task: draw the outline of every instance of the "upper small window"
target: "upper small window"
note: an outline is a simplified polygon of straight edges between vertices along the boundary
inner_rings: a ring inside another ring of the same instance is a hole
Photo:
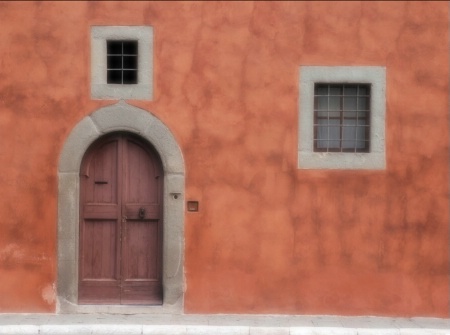
[[[148,100],[152,99],[153,91],[153,31],[152,27],[146,26],[96,26],[91,28],[91,95],[93,99],[133,99]]]
[[[386,68],[373,66],[300,66],[299,95],[298,168],[303,169],[386,169],[385,152]]]
[[[314,151],[319,152],[370,152],[370,85],[364,84],[324,84],[320,83],[315,85],[314,108]]]
[[[107,42],[107,84],[138,84],[138,41],[119,41],[111,40]]]

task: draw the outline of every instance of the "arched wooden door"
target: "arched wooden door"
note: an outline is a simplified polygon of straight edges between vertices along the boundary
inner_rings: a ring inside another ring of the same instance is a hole
[[[161,162],[156,152],[144,142],[133,136],[125,134],[115,134],[99,140],[87,151],[82,163],[80,177],[80,222],[79,285],[78,296],[80,304],[162,304],[162,212],[163,171]]]

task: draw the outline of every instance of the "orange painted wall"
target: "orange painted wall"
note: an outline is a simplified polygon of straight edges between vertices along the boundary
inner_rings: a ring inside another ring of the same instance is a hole
[[[200,201],[199,213],[186,213],[185,313],[259,313],[427,316],[448,316],[449,310],[448,94],[449,86],[448,4],[444,2],[36,2],[0,2],[0,225],[0,312],[55,312],[54,285],[56,280],[57,188],[57,164],[64,141],[76,123],[85,116],[114,101],[95,101],[90,99],[90,26],[95,25],[151,25],[154,29],[155,44],[154,57],[154,100],[129,102],[154,113],[171,129],[182,148],[187,170],[186,198]],[[299,65],[375,65],[387,68],[387,169],[383,171],[310,171],[297,169],[298,77]]]

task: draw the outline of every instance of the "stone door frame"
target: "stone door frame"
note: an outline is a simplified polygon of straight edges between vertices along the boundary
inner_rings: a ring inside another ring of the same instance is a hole
[[[183,313],[184,293],[185,289],[184,278],[184,201],[185,169],[181,150],[170,130],[157,118],[148,112],[121,101],[115,105],[104,107],[85,117],[73,128],[64,145],[60,157],[58,168],[58,238],[57,303],[57,313],[121,313],[125,314],[144,313],[171,313],[178,314]],[[164,170],[163,257],[163,305],[135,307],[131,306],[78,305],[78,276],[79,240],[79,193],[80,189],[79,176],[82,158],[91,144],[99,138],[109,133],[120,131],[136,134],[153,145],[161,158]]]

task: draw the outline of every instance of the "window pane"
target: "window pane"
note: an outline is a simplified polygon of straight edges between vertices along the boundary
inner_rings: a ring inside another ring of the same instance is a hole
[[[358,100],[358,110],[369,110],[369,97],[359,97]]]
[[[328,94],[333,95],[342,95],[342,85],[330,85],[330,93]]]
[[[137,56],[124,56],[123,59],[123,68],[126,69],[137,69]]]
[[[356,130],[357,128],[356,137],[357,135],[356,139],[359,140],[365,140],[366,138],[366,127],[357,127]]]
[[[355,97],[344,97],[344,105],[343,109],[346,110],[357,110],[357,98]]]
[[[107,53],[110,54],[122,54],[122,42],[120,41],[107,41]]]
[[[356,114],[358,115],[358,119],[368,119],[369,113],[365,111],[360,111]]]
[[[317,143],[316,144],[317,148],[322,149],[326,149],[327,147],[327,145],[328,141],[319,140],[315,142]]]
[[[370,93],[370,89],[369,85],[359,85],[359,90],[358,94],[361,95],[369,95]]]
[[[328,135],[328,139],[333,140],[340,140],[340,127],[336,127],[330,126],[329,128]]]
[[[346,85],[344,88],[344,95],[357,95],[357,87],[359,86],[355,85]]]
[[[318,84],[316,84],[315,87],[315,95],[328,95],[328,85]]]
[[[329,98],[329,110],[337,111],[341,110],[341,99],[340,97],[332,96],[330,97]]]
[[[326,126],[316,126],[316,130],[317,138],[315,139],[319,140],[323,140],[328,138],[328,127]]]
[[[110,84],[122,84],[122,71],[120,70],[107,70],[107,83]]]
[[[135,70],[124,70],[123,73],[123,84],[136,84],[137,82],[137,71]]]
[[[324,117],[326,118],[316,118],[315,123],[316,125],[325,126],[331,125],[335,126],[339,126],[340,122],[340,120],[339,119],[335,119]]]
[[[326,118],[317,118],[316,123],[317,125],[324,126],[328,125],[328,119]]]
[[[315,106],[316,110],[327,110],[328,108],[328,97],[326,96],[317,96],[319,97],[315,97]]]
[[[123,53],[129,55],[137,55],[138,53],[138,42],[136,41],[124,41],[123,44]]]
[[[333,125],[331,126],[339,127],[340,123],[341,125],[341,120],[339,119],[328,119],[328,124]]]
[[[344,119],[343,121],[343,125],[344,127],[351,126],[356,126],[356,119]]]
[[[344,126],[343,129],[343,140],[356,140],[356,127]]]
[[[107,68],[110,69],[122,69],[122,57],[120,56],[107,56]]]
[[[355,147],[355,141],[344,140],[343,142],[342,140],[342,148],[345,149],[354,149]]]
[[[344,111],[343,114],[344,119],[356,119],[357,115],[357,112],[349,111]]]
[[[341,113],[338,111],[334,112],[336,111],[331,111],[329,112],[328,113],[328,117],[330,118],[337,119],[335,118],[340,119],[340,117]]]
[[[368,121],[365,119],[358,119],[357,125],[358,124],[360,126],[364,126],[368,125]]]
[[[335,125],[333,126],[339,127],[340,125],[340,119],[333,119],[335,118],[331,119],[330,117],[329,121],[328,121],[330,125]]]
[[[328,143],[328,148],[331,149],[339,149],[340,147],[340,140],[329,140]]]
[[[365,149],[366,147],[367,142],[365,141],[357,141],[356,144],[356,148],[361,149]]]

